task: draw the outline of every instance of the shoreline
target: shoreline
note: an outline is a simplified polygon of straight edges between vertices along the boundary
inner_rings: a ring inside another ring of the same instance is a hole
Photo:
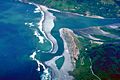
[[[82,14],[72,12],[66,11],[61,11],[57,9],[51,8],[46,7],[48,8],[46,9],[56,12],[65,13],[74,15],[86,17],[91,18],[104,19],[117,19],[115,18],[105,18],[101,16],[97,15],[91,15],[91,17],[88,13],[86,16]],[[22,1],[26,3],[27,3],[27,0],[18,0],[22,2]],[[41,4],[37,4],[35,5],[39,5]],[[30,3],[32,3],[31,1]],[[29,3],[29,2],[28,1],[28,3]],[[35,3],[34,2],[34,4],[35,4]],[[42,6],[43,6],[43,5],[42,4]]]
[[[60,11],[60,10],[54,8],[49,8],[49,10],[54,11],[54,12],[67,13],[67,14],[72,14],[72,15],[83,16],[83,17],[88,17],[88,18],[96,18],[96,19],[117,19],[117,18],[106,18],[98,15],[83,15],[83,14],[75,13],[75,12],[69,12],[69,11]],[[118,19],[119,19],[119,18]]]
[[[40,76],[42,80],[44,79],[48,79],[51,80],[51,74],[49,72],[47,67],[35,57],[36,55],[40,50],[35,50],[29,57],[31,58],[29,59],[33,59],[32,60],[37,62],[37,69],[36,69],[39,73],[41,70],[40,69],[42,65],[43,68],[43,74],[41,75]],[[43,24],[46,18],[45,19],[45,15],[44,10],[43,12],[40,6],[40,5],[30,2],[29,2],[26,0],[27,1],[19,0],[20,2],[28,4],[33,5],[37,7],[38,8],[34,9],[38,11],[34,11],[34,13],[41,12],[42,16],[42,17],[39,23],[38,22],[39,27],[38,25],[39,30],[43,33],[44,37],[51,42],[52,46],[51,50],[50,51],[52,53],[56,53],[52,51],[54,48],[53,49],[53,44],[48,38],[46,35],[46,34],[43,30],[43,26],[44,28]],[[40,35],[36,35],[37,38],[38,36],[38,39]],[[49,38],[51,39],[52,34]],[[52,29],[54,27],[53,25]],[[33,34],[35,35],[35,33]],[[51,31],[51,30],[50,29],[50,31]],[[50,32],[49,33],[50,35]]]
[[[72,62],[73,62],[71,58],[71,55],[68,48],[67,44],[68,44],[65,40],[63,34],[63,28],[62,28],[60,29],[59,30],[61,39],[62,38],[64,45],[64,50],[63,54],[59,56],[55,56],[54,58],[50,60],[45,62],[45,64],[51,68],[53,73],[54,74],[55,74],[53,77],[53,79],[62,80],[72,80],[75,78],[69,74],[69,71],[74,71],[72,70],[76,67],[75,66]],[[62,57],[66,58],[65,59],[63,64],[61,68],[59,69],[58,69],[56,64],[55,61],[60,58]]]
[[[67,12],[61,11],[61,13],[65,13],[73,15],[81,16],[90,18],[103,19],[108,19],[110,18],[105,18],[101,16],[95,15],[90,16],[86,15],[86,16],[82,14],[70,12]]]
[[[78,16],[88,17],[88,18],[96,18],[96,19],[117,19],[117,18],[106,18],[106,17],[103,17],[98,15],[86,15],[87,16],[83,15],[83,14],[75,13],[75,12],[69,12],[69,11],[60,11],[61,10],[55,9],[55,8],[50,8],[49,6],[48,9],[52,11],[55,11],[55,12],[68,13],[68,14],[72,14],[72,15],[78,15]],[[18,0],[27,3],[27,0]],[[120,19],[118,18],[118,19]],[[39,5],[39,4],[38,4]]]
[[[91,15],[91,16],[87,14],[86,16],[82,14],[72,12],[66,11],[62,11],[55,9],[51,8],[47,8],[50,10],[56,12],[68,14],[80,16],[91,18],[102,19],[109,19],[109,18],[105,18],[101,16],[97,15]],[[114,19],[113,17],[112,19]],[[110,19],[111,19],[112,18],[110,18]],[[115,17],[115,19],[116,19],[116,18]]]
[[[52,10],[56,11],[58,10],[51,9],[45,6],[37,4],[32,2],[28,2],[27,0],[19,0],[20,2],[25,3],[36,6],[37,8],[37,12],[40,12],[42,15],[42,19],[41,17],[39,24],[38,22],[38,27],[39,29],[47,40],[50,41],[52,47],[50,51],[46,52],[46,53],[50,52],[51,53],[56,53],[58,49],[58,45],[56,40],[51,34],[51,30],[53,29],[54,25],[55,16],[50,12],[48,11],[49,9]],[[36,13],[35,10],[34,13]],[[39,34],[38,36],[40,36]]]
[[[93,18],[104,19],[106,19],[104,17],[96,15],[91,15],[93,16],[84,16],[86,17]]]
[[[48,11],[50,9],[48,8],[47,7],[42,5],[37,5],[40,7],[41,13],[42,13],[44,17],[43,18],[44,20],[40,22],[40,24],[39,28],[41,28],[42,33],[43,33],[47,40],[51,42],[52,46],[52,49],[49,51],[52,53],[56,53],[58,49],[58,47],[57,40],[51,35],[51,31],[54,27],[54,23],[55,17],[52,13]],[[42,29],[41,27],[42,25]]]
[[[62,55],[61,56],[57,56],[53,57],[54,58],[50,60],[45,62],[45,65],[52,67],[52,69],[56,70],[54,72],[59,75],[57,77],[59,76],[60,78],[60,80],[66,79],[67,80],[73,80],[73,77],[69,75],[68,71],[72,70],[73,69],[75,68],[73,67],[71,67],[71,63],[69,62],[73,59],[70,60],[70,55],[72,54],[69,54],[69,51],[67,45],[69,43],[67,43],[62,35],[63,32],[61,30],[60,28],[59,33],[60,31],[60,37],[62,38],[64,45],[64,51]],[[50,12],[48,10],[56,11],[56,10],[48,8],[45,6],[33,3],[31,3],[27,2],[30,4],[37,6],[38,10],[41,12],[42,16],[42,18],[38,24],[40,26],[38,27],[43,34],[46,39],[51,42],[52,46],[51,50],[49,51],[52,53],[56,53],[58,49],[58,45],[56,40],[51,34],[51,30],[52,30],[54,26],[54,22],[55,16]],[[35,58],[36,54],[37,54],[38,50],[36,52],[35,50],[31,56],[30,54],[30,58],[32,58],[32,60],[36,61],[38,65],[38,67],[37,71],[39,72],[40,70],[40,66],[43,66],[44,70],[43,73],[47,73],[44,75],[47,77],[51,76],[51,75],[48,70],[48,68],[44,66],[44,64]],[[60,70],[57,69],[55,62],[55,61],[60,57],[63,56],[65,57],[65,60]],[[92,17],[98,18],[98,16],[95,17],[95,16]],[[71,14],[75,15],[72,13],[71,13]],[[59,12],[58,10],[57,12]],[[65,13],[67,13],[66,11]],[[84,17],[86,17],[85,15]]]
[[[75,41],[77,40],[74,38],[75,34],[74,33],[71,29],[67,28],[62,28],[58,31],[60,31],[60,35],[64,42],[64,44],[68,47],[66,47],[69,53],[71,60],[72,64],[75,66],[77,59],[78,61],[79,50]],[[65,48],[65,50],[66,50],[66,49]]]

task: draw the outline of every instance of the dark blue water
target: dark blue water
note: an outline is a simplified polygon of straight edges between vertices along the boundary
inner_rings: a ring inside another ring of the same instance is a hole
[[[0,0],[0,80],[39,80],[39,73],[36,71],[37,67],[37,63],[31,60],[29,57],[36,49],[36,46],[38,41],[34,35],[33,34],[33,30],[24,24],[26,22],[32,22],[36,23],[39,22],[41,14],[34,14],[33,11],[34,11],[36,7],[35,6],[22,3],[11,0]]]
[[[34,35],[33,36],[34,32],[33,30],[37,28],[36,22],[37,23],[38,23],[40,19],[41,16],[39,12],[39,14],[34,14],[33,11],[34,11],[36,7],[32,5],[27,4],[18,2],[14,0],[3,0],[5,1],[0,1],[0,80],[39,80],[40,78],[40,76],[38,72],[36,71],[37,67],[37,63],[31,60],[29,57],[34,51],[39,49],[38,42],[38,37],[37,39]],[[37,58],[43,62],[51,59],[54,57],[62,54],[64,50],[63,46],[64,47],[62,39],[60,37],[59,29],[64,27],[72,29],[76,29],[85,28],[92,26],[99,26],[111,24],[120,22],[120,19],[103,19],[105,20],[99,19],[95,19],[83,17],[67,14],[53,12],[56,17],[55,24],[55,26],[51,32],[52,34],[58,42],[59,49],[58,50],[56,54],[46,53],[38,52],[41,54],[37,54]],[[33,22],[36,26],[33,28],[29,28],[29,27],[25,25],[25,22]]]

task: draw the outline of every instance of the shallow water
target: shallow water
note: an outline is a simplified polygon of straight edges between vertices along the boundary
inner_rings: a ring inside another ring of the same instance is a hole
[[[91,18],[80,16],[69,14],[65,13],[61,13],[52,11],[49,11],[53,13],[53,14],[56,18],[54,24],[55,24],[54,28],[53,28],[51,33],[55,38],[58,42],[59,49],[58,49],[57,53],[52,56],[53,55],[47,56],[50,54],[44,54],[40,53],[43,55],[38,56],[41,58],[39,59],[43,61],[51,59],[52,57],[57,56],[62,54],[64,50],[63,47],[63,45],[64,47],[63,42],[60,36],[59,29],[62,28],[77,29],[81,29],[94,26],[101,26],[113,24],[118,23],[120,22],[120,19],[99,19]],[[46,56],[48,57],[44,58],[42,57]]]
[[[0,1],[1,2],[0,9],[0,80],[40,80],[38,72],[36,71],[37,65],[37,63],[31,60],[29,57],[36,48],[37,42],[38,42],[37,38],[33,35],[33,29],[28,26],[25,25],[25,22],[29,23],[30,22],[36,23],[39,22],[40,16],[42,15],[38,14],[34,14],[33,11],[34,11],[36,7],[31,5],[20,3],[21,2],[10,1],[6,0],[8,1]]]
[[[64,49],[64,47],[62,39],[60,37],[59,29],[64,27],[72,29],[77,29],[86,28],[92,26],[101,26],[110,24],[119,23],[120,21],[120,19],[96,19],[78,16],[64,13],[60,13],[51,11],[54,15],[56,18],[55,22],[55,26],[51,32],[52,34],[58,42],[58,46],[59,48],[56,54],[47,53],[43,53],[47,51],[51,48],[51,46],[50,42],[46,41],[47,42],[43,44],[39,43],[39,39],[34,35],[34,30],[38,30],[38,32],[40,32],[38,28],[36,27],[38,27],[37,23],[38,23],[41,17],[40,13],[34,13],[34,11],[36,7],[32,5],[27,4],[18,2],[13,0],[3,0],[5,1],[0,1],[1,5],[0,6],[0,80],[39,80],[40,78],[39,79],[40,76],[36,69],[37,69],[37,64],[36,62],[31,60],[29,57],[35,50],[40,50],[36,56],[41,62],[44,62],[49,60],[56,56],[60,55],[63,53]],[[25,25],[25,23],[33,23],[34,26],[30,27],[29,26],[31,25]],[[41,35],[43,34],[41,33],[40,33]]]

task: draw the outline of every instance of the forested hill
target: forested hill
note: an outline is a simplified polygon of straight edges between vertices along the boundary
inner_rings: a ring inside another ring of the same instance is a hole
[[[90,15],[88,16],[92,15],[96,15],[108,18],[120,18],[120,0],[27,0],[29,1],[45,5],[49,7],[50,7],[64,11],[68,11],[78,13],[85,15]]]

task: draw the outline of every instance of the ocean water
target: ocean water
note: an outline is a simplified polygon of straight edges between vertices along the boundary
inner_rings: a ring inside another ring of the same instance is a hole
[[[55,25],[51,32],[52,36],[57,40],[59,48],[56,54],[52,54],[52,55],[41,53],[43,55],[39,55],[38,58],[43,61],[46,61],[51,59],[52,57],[61,55],[63,53],[64,49],[63,47],[64,47],[63,41],[62,40],[60,36],[59,29],[62,28],[77,29],[82,29],[84,28],[96,26],[96,27],[99,26],[109,25],[111,24],[120,23],[120,19],[101,19],[91,18],[75,15],[74,15],[66,13],[62,13],[51,11],[49,11],[53,13],[53,14],[56,18],[54,22]],[[44,56],[48,56],[49,57],[44,57]]]
[[[42,43],[39,43],[39,40],[34,34],[35,31],[39,31],[37,32],[42,36],[43,36],[41,32],[40,32],[38,28],[38,24],[41,18],[41,14],[39,13],[34,13],[36,7],[33,5],[28,4],[19,2],[15,0],[6,0],[2,1],[2,0],[0,2],[1,3],[0,8],[0,80],[40,80],[40,76],[42,72],[41,70],[41,73],[36,70],[37,68],[37,63],[34,61],[29,57],[34,51],[39,50],[40,50],[36,56],[36,58],[40,61],[44,63],[44,62],[49,60],[56,56],[58,56],[62,54],[64,50],[64,47],[62,39],[60,37],[59,29],[64,27],[72,29],[77,29],[86,28],[92,26],[99,26],[111,24],[118,23],[120,22],[120,19],[96,19],[78,16],[64,13],[60,13],[52,11],[50,11],[54,14],[55,18],[56,16],[55,25],[51,33],[54,37],[57,40],[59,49],[58,49],[57,53],[53,54],[49,53],[45,53],[51,49],[51,45],[50,42],[45,39],[45,41],[42,45]],[[42,71],[42,66],[41,69]]]
[[[30,22],[37,23],[38,23],[41,17],[41,14],[35,14],[33,13],[36,7],[35,6],[22,3],[10,0],[0,0],[0,80],[40,80],[39,75],[40,74],[36,71],[37,67],[37,63],[29,58],[29,56],[34,52],[32,51],[36,50],[36,47],[38,40],[33,34],[34,34],[33,28],[29,28],[29,26],[25,25],[25,21],[27,23],[32,23]]]

